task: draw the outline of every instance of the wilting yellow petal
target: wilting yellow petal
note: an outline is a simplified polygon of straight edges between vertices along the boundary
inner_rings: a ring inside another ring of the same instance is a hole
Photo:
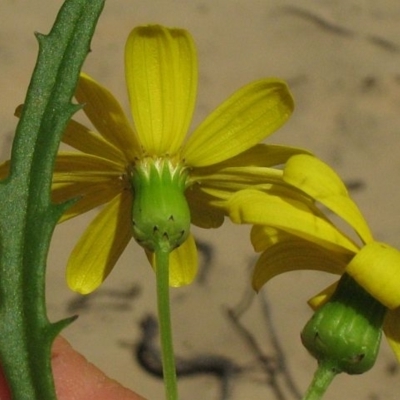
[[[151,155],[175,154],[180,147],[187,132],[192,116],[196,97],[197,85],[197,59],[195,47],[191,37],[187,31],[179,29],[169,29],[155,25],[135,28],[128,37],[125,50],[125,72],[133,118],[141,142],[146,151]]]
[[[237,155],[249,149],[267,137],[283,125],[292,113],[294,106],[293,100],[286,84],[282,81],[275,79],[267,79],[254,82],[244,87],[235,93],[216,109],[193,133],[184,147],[182,154],[188,165],[196,167],[205,166],[221,162]]]
[[[385,334],[389,344],[395,354],[396,357],[399,363],[400,361],[400,308],[396,308],[388,311],[385,317],[383,328]]]
[[[141,155],[141,148],[137,138],[119,103],[109,91],[87,75],[82,73],[76,90],[75,97],[79,102],[84,104],[84,112],[101,135],[108,141],[124,153],[127,160],[133,161]]]
[[[354,228],[364,242],[367,243],[373,240],[369,227],[357,206],[349,196],[346,188],[344,184],[337,174],[327,165],[318,159],[308,155],[297,155],[288,160],[285,166],[283,176],[284,181],[298,188],[306,193],[317,201],[324,205],[342,218]]]
[[[244,190],[232,195],[227,204],[228,211],[233,222],[250,224],[271,226],[283,230],[320,245],[328,249],[350,253],[358,251],[358,247],[351,240],[320,214],[318,210],[303,202],[288,197],[268,195],[255,190]]]
[[[364,246],[351,261],[346,268],[346,272],[354,278],[357,282],[360,285],[381,303],[390,309],[396,308],[400,306],[400,252],[396,249],[386,244],[378,242],[371,242]]]
[[[198,266],[198,256],[195,241],[192,235],[190,234],[184,243],[170,254],[170,267],[169,284],[173,287],[180,287],[192,283],[197,274]]]
[[[342,254],[326,250],[312,243],[299,239],[292,239],[283,241],[271,246],[261,254],[254,268],[252,283],[254,290],[259,291],[264,284],[277,275],[287,272],[298,270],[312,270],[323,271],[335,274],[339,274],[343,273],[346,263],[346,257]]]
[[[87,294],[93,292],[107,277],[125,248],[132,237],[130,216],[131,198],[124,192],[115,198],[103,209],[91,223],[80,238],[71,255],[67,267],[67,280],[69,287],[73,290],[82,294]]]

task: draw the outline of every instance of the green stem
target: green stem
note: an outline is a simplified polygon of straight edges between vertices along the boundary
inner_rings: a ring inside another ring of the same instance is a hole
[[[337,374],[337,369],[333,368],[330,362],[320,362],[314,376],[313,380],[310,385],[302,400],[320,400]]]
[[[170,310],[169,287],[169,256],[170,252],[164,248],[157,248],[155,251],[156,269],[157,289],[158,317],[160,329],[161,347],[162,355],[163,373],[166,397],[167,400],[178,400],[177,381],[175,363],[173,346],[171,322]]]

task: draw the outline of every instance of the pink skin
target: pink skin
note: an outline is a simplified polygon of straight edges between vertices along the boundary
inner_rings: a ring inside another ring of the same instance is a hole
[[[87,361],[81,354],[77,353],[65,339],[58,337],[54,342],[52,359],[52,363],[58,400],[85,400],[89,399],[104,400],[145,400],[144,398],[125,388],[115,381],[109,378],[95,366]],[[3,375],[0,370],[0,400],[11,400],[9,392]]]

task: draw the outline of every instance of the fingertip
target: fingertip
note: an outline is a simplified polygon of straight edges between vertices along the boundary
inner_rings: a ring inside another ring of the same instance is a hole
[[[95,366],[86,360],[82,355],[75,351],[69,343],[63,337],[58,337],[55,341],[53,347],[52,364],[56,388],[57,396],[58,400],[85,400],[89,399],[104,400],[145,400],[144,398],[124,387],[116,381],[109,378]]]

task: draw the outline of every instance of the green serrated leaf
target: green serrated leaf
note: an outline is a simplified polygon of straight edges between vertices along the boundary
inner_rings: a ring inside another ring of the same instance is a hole
[[[37,35],[39,43],[39,56],[28,91],[13,145],[9,177],[0,183],[0,353],[1,363],[12,393],[12,398],[18,400],[56,400],[50,360],[52,342],[55,337],[71,320],[50,323],[47,317],[45,302],[45,287],[46,259],[53,230],[66,205],[52,205],[51,200],[51,188],[52,172],[61,137],[68,121],[79,107],[71,103],[81,67],[88,52],[91,39],[105,0],[66,0],[49,35]]]

